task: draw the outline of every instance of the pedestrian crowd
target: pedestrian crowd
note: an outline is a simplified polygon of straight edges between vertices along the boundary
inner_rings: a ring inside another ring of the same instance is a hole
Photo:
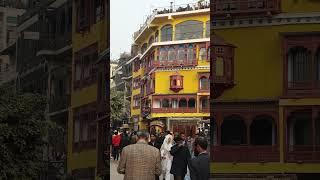
[[[160,180],[160,176],[161,174],[164,180],[170,180],[171,176],[173,176],[175,180],[205,180],[209,179],[209,155],[207,151],[208,147],[208,142],[204,134],[196,134],[195,137],[187,136],[183,133],[177,133],[173,134],[169,131],[163,132],[159,134],[150,134],[146,131],[132,132],[125,131],[120,135],[118,131],[115,131],[112,137],[112,156],[114,160],[119,161],[119,164],[117,170],[119,174],[124,174],[124,180]]]

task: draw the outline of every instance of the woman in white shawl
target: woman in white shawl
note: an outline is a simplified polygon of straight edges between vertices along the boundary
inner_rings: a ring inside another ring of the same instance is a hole
[[[172,135],[168,134],[165,138],[160,150],[162,159],[162,170],[163,178],[166,180],[170,180],[170,178],[171,174],[170,173],[172,162],[173,157],[172,156],[170,153],[171,148],[173,145],[173,139]]]

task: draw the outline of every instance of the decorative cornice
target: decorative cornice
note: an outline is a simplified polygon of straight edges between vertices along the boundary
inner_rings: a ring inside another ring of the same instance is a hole
[[[273,26],[282,25],[303,24],[313,24],[320,23],[320,13],[284,13],[271,17],[263,17],[257,18],[257,17],[238,19],[218,19],[214,21],[211,22],[211,26],[217,29],[242,28],[240,27],[252,27]]]

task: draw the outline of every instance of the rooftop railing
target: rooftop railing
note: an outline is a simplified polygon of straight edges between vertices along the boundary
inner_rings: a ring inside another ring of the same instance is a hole
[[[210,8],[210,1],[208,0],[204,0],[204,1],[196,3],[192,3],[175,5],[172,4],[171,6],[160,7],[153,9],[152,14],[148,16],[144,23],[140,26],[139,30],[134,33],[133,38],[136,39],[141,33],[151,22],[154,18],[157,15],[161,14],[165,14],[179,12],[192,11],[197,10]]]

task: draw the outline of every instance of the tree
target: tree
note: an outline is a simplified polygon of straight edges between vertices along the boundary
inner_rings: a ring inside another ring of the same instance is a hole
[[[46,143],[45,139],[49,126],[45,118],[46,100],[43,96],[35,94],[28,94],[14,93],[6,91],[5,88],[0,88],[0,168],[0,179],[7,179],[18,180],[22,179],[26,180],[39,179],[39,173],[43,166],[43,150]]]
[[[111,89],[110,97],[111,115],[111,120],[113,124],[116,124],[122,121],[123,117],[126,116],[125,112],[122,110],[124,110],[124,106],[129,107],[130,107],[128,101],[124,99],[124,92],[113,90],[115,89]]]

